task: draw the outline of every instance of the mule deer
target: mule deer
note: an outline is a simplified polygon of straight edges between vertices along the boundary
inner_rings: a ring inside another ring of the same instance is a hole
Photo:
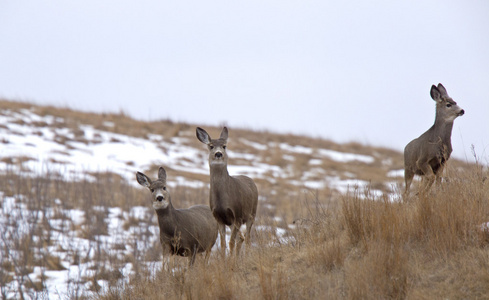
[[[450,98],[441,82],[438,86],[432,85],[430,93],[432,98],[436,103],[436,115],[434,125],[419,137],[408,143],[404,150],[405,188],[405,196],[408,195],[410,186],[415,175],[423,176],[424,186],[421,191],[425,192],[429,190],[435,180],[438,184],[441,180],[441,177],[444,167],[452,152],[451,135],[454,121],[458,116],[462,116],[464,112],[451,97]]]
[[[196,132],[197,137],[202,143],[206,144],[209,150],[210,184],[210,207],[214,216],[219,224],[219,228],[221,248],[224,252],[225,248],[225,225],[229,226],[232,230],[229,245],[231,255],[236,245],[236,254],[238,256],[243,241],[246,240],[246,244],[250,245],[250,232],[255,219],[258,200],[258,190],[253,180],[246,176],[230,176],[227,169],[228,157],[226,150],[228,134],[228,129],[224,126],[219,139],[212,139],[204,129],[197,127]],[[246,234],[244,239],[240,231],[241,224],[246,224]],[[236,236],[239,236],[239,240],[236,244]]]
[[[140,172],[136,172],[136,177],[139,184],[147,188],[151,191],[153,198],[153,207],[157,214],[160,231],[160,242],[163,248],[163,253],[168,254],[189,257],[189,266],[193,265],[197,253],[206,252],[205,261],[207,262],[212,248],[217,238],[218,230],[218,225],[211,212],[210,208],[206,205],[196,205],[186,209],[175,209],[172,204],[171,197],[166,185],[166,172],[164,168],[160,167],[158,173],[158,179],[153,181],[147,176]]]

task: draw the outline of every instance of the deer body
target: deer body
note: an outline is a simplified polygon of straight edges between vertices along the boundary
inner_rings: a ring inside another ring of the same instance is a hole
[[[445,165],[452,152],[451,135],[454,121],[458,116],[462,116],[464,112],[451,97],[449,97],[446,90],[441,83],[437,86],[433,85],[430,92],[431,96],[436,103],[436,115],[434,125],[419,137],[408,143],[404,150],[405,185],[406,183],[405,195],[408,195],[410,186],[413,179],[414,175],[424,176],[425,183],[422,192],[427,192],[435,180],[439,183]]]
[[[226,169],[225,176],[215,176],[211,178],[210,201],[210,205],[213,209],[213,215],[223,223],[224,225],[231,226],[235,223],[240,224],[238,225],[244,224],[256,214],[256,205],[253,201],[245,202],[232,201],[235,199],[245,198],[252,199],[257,192],[254,182],[248,177],[244,176],[239,176],[233,177],[228,174]]]
[[[211,210],[213,215],[219,224],[219,228],[221,244],[221,249],[225,250],[225,224],[231,228],[231,236],[229,244],[231,254],[236,246],[236,254],[238,254],[244,240],[249,246],[251,229],[256,215],[258,200],[258,190],[253,180],[246,176],[230,176],[227,169],[227,157],[226,149],[227,145],[228,129],[224,127],[219,139],[212,139],[204,129],[198,127],[196,130],[197,137],[200,141],[208,146],[209,152],[210,180],[210,197],[209,201]],[[239,230],[242,224],[246,224],[246,234],[244,238]],[[240,237],[236,245],[236,236]]]
[[[193,259],[194,254],[206,251],[208,246],[212,247],[217,237],[217,224],[211,224],[215,222],[209,222],[210,210],[208,206],[202,205],[197,205],[186,209],[175,209],[172,207],[168,209],[162,209],[156,210],[160,232],[160,243],[168,247],[167,251],[173,255],[187,256]],[[215,236],[208,234],[209,232],[215,231]],[[211,229],[215,226],[215,230]]]
[[[205,205],[196,205],[186,209],[175,209],[172,204],[170,194],[166,187],[166,173],[163,167],[160,167],[157,180],[153,181],[143,173],[137,172],[136,176],[139,184],[148,188],[154,197],[153,206],[157,214],[160,231],[160,242],[163,248],[163,252],[175,255],[189,257],[189,265],[193,265],[197,253],[206,252],[205,260],[207,261],[209,257],[211,249],[215,243],[218,232],[218,225],[211,212],[210,208]]]

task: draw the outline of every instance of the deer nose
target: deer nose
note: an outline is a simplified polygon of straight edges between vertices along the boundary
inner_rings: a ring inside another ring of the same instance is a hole
[[[462,109],[459,113],[460,116],[464,115],[465,111]]]
[[[215,155],[216,158],[220,158],[224,155],[220,152],[216,152]]]
[[[160,202],[164,200],[164,197],[160,195],[158,196],[157,196],[156,200]]]

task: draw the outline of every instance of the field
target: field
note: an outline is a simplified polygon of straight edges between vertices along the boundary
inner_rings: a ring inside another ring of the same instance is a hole
[[[324,139],[229,128],[230,174],[245,174],[255,179],[260,195],[257,218],[252,234],[252,246],[243,250],[240,257],[221,257],[216,247],[207,265],[200,256],[192,268],[187,268],[187,258],[162,257],[158,237],[159,230],[148,192],[136,184],[134,173],[140,170],[154,178],[159,164],[166,167],[174,206],[179,208],[208,202],[208,173],[206,148],[195,138],[195,126],[202,126],[213,136],[217,136],[221,128],[168,121],[144,122],[132,119],[125,114],[92,114],[61,108],[34,106],[27,103],[1,101],[0,153],[0,292],[3,299],[257,299],[489,299],[489,187],[487,159],[473,154],[474,163],[451,160],[446,172],[446,179],[425,196],[417,196],[414,191],[409,199],[402,200],[402,154],[393,150],[355,143],[339,144]]]

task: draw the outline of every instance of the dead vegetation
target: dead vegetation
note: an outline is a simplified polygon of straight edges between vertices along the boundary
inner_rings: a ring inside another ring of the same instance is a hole
[[[67,285],[71,298],[114,299],[310,299],[489,299],[489,233],[485,225],[489,220],[489,171],[484,164],[467,164],[453,159],[447,169],[447,179],[424,197],[412,196],[407,202],[391,201],[401,199],[399,190],[390,197],[376,194],[352,185],[347,193],[340,193],[331,188],[311,189],[290,182],[300,181],[302,174],[311,168],[310,161],[317,158],[315,150],[310,154],[299,154],[284,150],[279,143],[295,146],[306,145],[314,149],[326,149],[372,156],[375,160],[369,164],[356,161],[345,163],[324,159],[316,167],[335,172],[339,177],[364,179],[374,190],[400,181],[387,177],[387,172],[402,168],[402,156],[397,151],[355,144],[338,145],[329,141],[297,136],[266,133],[257,135],[238,128],[232,135],[269,147],[257,149],[245,142],[236,141],[241,153],[253,153],[283,169],[292,168],[290,177],[256,180],[260,196],[257,218],[252,233],[252,247],[242,249],[240,262],[224,260],[215,251],[206,266],[200,256],[192,268],[187,268],[187,259],[162,257],[156,229],[157,223],[148,195],[111,172],[87,174],[86,180],[75,180],[61,174],[48,172],[42,176],[34,176],[22,171],[7,171],[0,175],[0,209],[3,215],[0,238],[0,293],[3,298],[40,298],[56,295],[46,294],[46,282],[51,271],[70,268]],[[65,126],[74,132],[82,124],[92,124],[111,131],[140,136],[151,134],[186,137],[194,134],[195,126],[164,121],[149,123],[133,120],[124,115],[102,115],[81,113],[66,109],[39,107],[11,102],[1,102],[2,107],[13,110],[26,109],[64,118],[55,126]],[[177,186],[172,188],[176,208],[205,203],[208,198],[208,187],[196,188]],[[105,238],[113,229],[113,220],[119,220],[118,242],[110,245]],[[173,175],[207,182],[208,176],[172,170]],[[11,158],[8,164],[19,164],[27,158]],[[288,155],[302,162],[289,163]],[[147,211],[132,208],[147,207]],[[60,243],[60,235],[67,239]],[[131,271],[125,268],[130,263]]]
[[[208,265],[203,265],[203,259],[198,259],[193,268],[186,269],[186,260],[177,259],[163,260],[166,269],[154,272],[144,262],[162,260],[158,243],[139,254],[129,240],[122,240],[117,247],[132,250],[121,258],[114,249],[98,237],[106,235],[108,210],[114,206],[126,207],[123,211],[129,212],[134,200],[120,197],[114,203],[111,195],[100,190],[105,186],[88,182],[81,183],[58,181],[54,177],[26,178],[12,174],[2,178],[0,189],[28,207],[21,216],[10,216],[2,226],[0,281],[4,287],[13,280],[21,281],[26,289],[16,293],[34,297],[43,291],[48,271],[66,268],[59,258],[46,251],[58,231],[92,240],[90,248],[85,252],[73,245],[65,245],[63,250],[73,266],[91,262],[91,276],[72,275],[72,285],[85,284],[91,287],[92,297],[103,299],[176,299],[187,298],[210,299],[309,299],[315,297],[325,297],[339,299],[381,299],[486,298],[489,294],[489,233],[481,227],[489,220],[489,187],[486,179],[487,170],[474,166],[472,170],[458,174],[450,183],[445,183],[425,198],[412,198],[408,203],[394,202],[353,189],[338,201],[314,192],[301,193],[301,197],[289,200],[289,206],[277,201],[275,211],[269,215],[261,214],[257,221],[257,229],[253,231],[253,245],[242,253],[242,261],[229,263],[222,260],[217,252],[212,255]],[[176,188],[174,192],[182,201],[181,205],[190,205],[205,195],[205,189]],[[124,224],[126,232],[146,221],[147,227],[157,222],[150,214],[143,219],[131,215]],[[292,209],[300,217],[291,224],[285,224],[273,218]],[[88,222],[78,224],[68,216],[67,209],[77,209],[87,217]],[[153,232],[139,232],[135,243],[152,243]],[[24,218],[30,223],[28,234],[22,235],[16,228]],[[64,221],[65,227],[52,228],[44,218]],[[136,274],[122,273],[122,265],[132,263]],[[44,275],[38,277],[28,276],[37,267],[44,269]],[[125,195],[145,194],[131,187],[126,187]],[[102,289],[97,283],[101,281],[109,282],[109,289]],[[119,283],[122,278],[128,280],[127,285]],[[136,197],[134,201],[151,202]],[[49,215],[52,208],[57,213]],[[81,292],[72,296],[84,296]]]
[[[193,268],[158,272],[154,278],[140,278],[126,288],[114,290],[103,295],[100,299],[130,299],[134,298],[157,299],[163,297],[167,299],[195,298],[202,299],[309,299],[313,298],[352,299],[481,299],[489,297],[489,256],[488,233],[480,226],[489,220],[489,185],[473,170],[458,175],[454,183],[444,184],[426,198],[414,199],[406,203],[393,202],[354,190],[343,196],[340,203],[332,203],[327,199],[321,199],[312,195],[296,202],[302,209],[302,216],[288,232],[286,236],[279,239],[273,231],[254,231],[256,243],[244,253],[242,261],[230,266],[217,255],[213,256],[208,265],[198,264]],[[260,223],[274,223],[268,219],[261,218]]]

